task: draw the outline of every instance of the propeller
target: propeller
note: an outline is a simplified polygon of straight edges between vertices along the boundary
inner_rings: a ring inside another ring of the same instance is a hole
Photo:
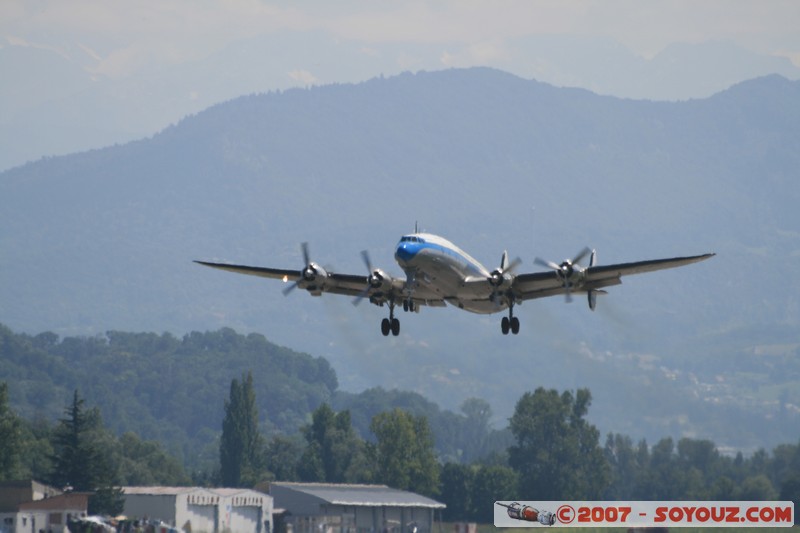
[[[310,282],[315,279],[319,272],[318,267],[310,261],[310,256],[307,242],[303,242],[301,245],[301,250],[303,257],[305,267],[301,271],[300,278],[282,291],[285,296],[286,296],[299,286],[300,281],[305,281]]]
[[[367,287],[360,293],[356,297],[352,302],[354,306],[359,305],[364,298],[368,295],[371,289],[376,289],[382,286],[385,279],[381,271],[373,268],[369,254],[367,250],[362,250],[361,256],[369,274],[367,278]]]
[[[508,255],[505,251],[501,259],[501,264],[499,268],[492,271],[489,280],[492,285],[496,287],[501,285],[503,283],[505,274],[513,272],[523,261],[518,257],[514,258],[509,264],[508,259]]]
[[[489,283],[494,287],[493,291],[490,297],[494,303],[496,308],[500,308],[501,300],[499,297],[500,292],[500,288],[506,280],[505,274],[513,272],[523,261],[518,257],[514,258],[509,264],[507,251],[504,252],[501,258],[500,267],[491,272],[490,276],[488,279]]]
[[[572,302],[571,291],[572,286],[570,279],[575,272],[575,267],[577,264],[593,251],[588,247],[584,247],[574,258],[565,260],[560,264],[538,258],[535,258],[534,263],[547,268],[554,270],[563,281],[563,286],[566,290],[565,297],[567,302]]]

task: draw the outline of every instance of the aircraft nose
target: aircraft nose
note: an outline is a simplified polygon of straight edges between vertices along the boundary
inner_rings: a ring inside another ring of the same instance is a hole
[[[415,251],[413,247],[408,243],[401,243],[396,249],[395,257],[396,261],[402,265],[405,264],[413,258]]]

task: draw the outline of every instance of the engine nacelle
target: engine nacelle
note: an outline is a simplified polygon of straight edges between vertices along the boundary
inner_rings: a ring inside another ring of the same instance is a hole
[[[586,271],[578,265],[573,264],[569,261],[564,261],[559,267],[556,273],[562,283],[563,287],[573,290],[578,289],[583,286],[586,276]]]
[[[393,282],[392,276],[380,269],[374,269],[370,274],[367,281],[371,289],[375,291],[386,292],[392,288]]]
[[[490,284],[494,287],[499,287],[503,285],[508,279],[500,269],[495,269],[497,270],[492,271],[488,280]]]
[[[328,274],[324,268],[314,262],[310,262],[301,272],[301,278],[298,282],[298,286],[306,290],[310,293],[315,296],[321,295]]]

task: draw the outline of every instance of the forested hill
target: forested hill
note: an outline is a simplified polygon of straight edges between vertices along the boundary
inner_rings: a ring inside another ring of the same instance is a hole
[[[132,431],[145,439],[163,441],[173,452],[178,444],[186,448],[180,452],[192,453],[212,442],[219,433],[231,381],[251,370],[258,389],[259,406],[265,431],[295,432],[306,421],[307,415],[323,402],[330,402],[337,385],[336,374],[325,359],[297,353],[274,345],[258,334],[240,335],[230,329],[202,333],[193,332],[179,339],[171,334],[111,332],[93,337],[59,337],[49,332],[32,336],[16,334],[0,325],[0,377],[9,384],[9,395],[17,413],[24,418],[44,417],[50,419],[58,418],[76,388],[90,405],[98,406],[106,425],[117,433]]]
[[[269,436],[282,435],[297,436],[299,429],[310,421],[311,412],[324,403],[350,411],[356,431],[364,438],[373,438],[368,427],[374,415],[397,407],[427,418],[433,424],[438,454],[443,460],[472,461],[508,444],[507,431],[493,431],[490,426],[491,409],[485,401],[474,399],[464,404],[463,415],[445,411],[416,393],[373,388],[358,394],[338,391],[336,373],[324,358],[316,358],[275,345],[259,334],[241,335],[228,328],[210,332],[193,332],[178,338],[170,334],[111,332],[91,337],[60,337],[50,332],[35,335],[19,334],[0,324],[0,381],[7,382],[12,409],[24,419],[44,418],[51,421],[60,418],[74,391],[78,389],[89,405],[98,407],[106,427],[118,434],[133,432],[143,439],[159,441],[191,469],[212,471],[218,457],[218,441],[231,381],[252,373],[262,433]]]

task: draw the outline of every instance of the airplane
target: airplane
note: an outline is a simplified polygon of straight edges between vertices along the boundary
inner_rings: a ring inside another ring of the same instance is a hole
[[[399,306],[406,312],[419,312],[421,306],[442,307],[449,305],[477,314],[489,314],[508,310],[508,315],[501,318],[501,331],[503,335],[519,333],[520,323],[514,312],[515,306],[532,299],[561,295],[569,302],[575,293],[586,294],[589,309],[595,310],[597,295],[606,293],[605,288],[620,284],[623,276],[682,266],[712,258],[714,253],[684,257],[669,258],[599,266],[596,251],[586,247],[574,257],[557,263],[536,258],[534,262],[548,269],[541,272],[514,274],[521,261],[518,257],[510,261],[507,250],[502,253],[499,267],[491,271],[453,243],[438,235],[416,231],[401,237],[395,249],[395,258],[406,278],[396,277],[373,265],[367,251],[360,252],[368,275],[344,274],[328,271],[310,259],[308,243],[302,243],[301,248],[304,264],[301,270],[282,269],[200,261],[193,262],[206,266],[233,272],[291,282],[282,292],[287,295],[297,288],[304,289],[313,296],[329,293],[350,296],[356,306],[365,299],[378,306],[389,306],[389,316],[381,321],[382,336],[399,336],[401,323],[395,316],[395,308]],[[579,264],[588,255],[589,265],[585,268]]]

